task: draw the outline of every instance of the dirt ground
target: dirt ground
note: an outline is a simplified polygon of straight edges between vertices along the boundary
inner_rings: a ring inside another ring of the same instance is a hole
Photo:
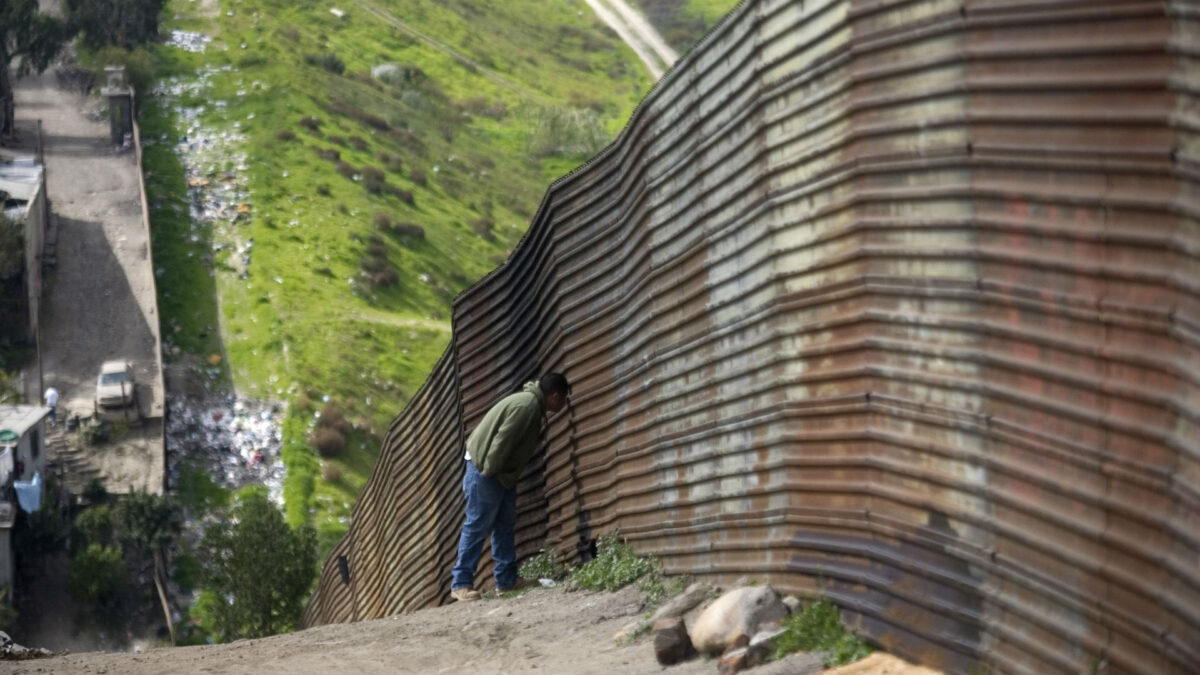
[[[43,386],[54,386],[60,392],[59,419],[76,414],[85,417],[92,414],[96,378],[102,361],[125,358],[134,365],[141,416],[152,421],[147,427],[137,422],[124,441],[96,449],[87,455],[110,491],[123,493],[133,489],[160,490],[163,483],[161,428],[164,395],[158,373],[159,328],[148,232],[143,224],[136,158],[132,150],[113,148],[106,118],[100,117],[100,101],[60,85],[52,69],[41,75],[22,78],[15,85],[18,146],[29,151],[35,147],[37,119],[42,121],[47,190],[52,212],[47,239],[56,264],[45,270],[40,321]],[[41,400],[40,390],[25,393],[33,401]],[[37,377],[27,378],[36,388]]]
[[[81,653],[20,662],[0,662],[0,673],[120,673],[124,675],[156,675],[160,673],[258,673],[268,672],[304,674],[351,673],[358,675],[404,672],[423,673],[661,673],[673,675],[713,674],[717,671],[715,659],[700,657],[673,667],[658,666],[648,637],[628,645],[613,641],[614,633],[643,615],[639,591],[632,586],[615,593],[534,589],[518,597],[455,604],[373,621],[319,627],[286,635],[213,646],[148,649],[141,653]],[[828,672],[843,675],[935,675],[935,671],[911,665],[882,653],[863,662]],[[749,671],[766,675],[814,673],[813,656],[802,654]]]

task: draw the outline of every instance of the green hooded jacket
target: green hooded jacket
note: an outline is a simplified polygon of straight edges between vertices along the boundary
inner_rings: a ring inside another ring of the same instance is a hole
[[[538,447],[541,437],[541,424],[545,409],[545,397],[538,384],[532,381],[525,384],[522,392],[509,395],[492,407],[467,439],[467,450],[473,463],[482,475],[493,477],[507,489],[514,489],[524,467]]]

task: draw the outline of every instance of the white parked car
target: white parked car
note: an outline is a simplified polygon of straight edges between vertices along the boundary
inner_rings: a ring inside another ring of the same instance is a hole
[[[137,394],[132,365],[124,360],[105,361],[98,376],[95,400],[96,413],[111,410],[117,410],[130,406],[137,408]]]

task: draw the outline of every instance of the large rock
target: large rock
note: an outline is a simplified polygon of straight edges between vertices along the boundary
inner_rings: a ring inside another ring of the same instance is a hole
[[[655,611],[650,619],[651,623],[663,618],[683,615],[705,600],[713,590],[712,586],[701,583],[693,583],[688,588],[678,595],[670,599]]]
[[[723,595],[703,611],[697,619],[691,631],[691,640],[697,650],[711,654],[720,653],[742,635],[751,636],[756,635],[764,624],[780,621],[790,613],[776,591],[769,587],[747,587],[732,590]]]
[[[677,616],[657,620],[654,625],[652,631],[652,636],[656,657],[660,664],[667,666],[676,664],[691,657],[694,653],[683,619]]]

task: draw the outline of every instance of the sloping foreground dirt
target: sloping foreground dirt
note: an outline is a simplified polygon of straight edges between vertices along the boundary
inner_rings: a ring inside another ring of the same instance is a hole
[[[326,626],[286,635],[213,646],[151,649],[143,653],[81,653],[23,662],[0,662],[0,673],[70,673],[144,675],[167,673],[284,673],[307,674],[351,673],[359,675],[405,672],[428,673],[667,673],[671,675],[716,674],[716,660],[699,659],[667,669],[657,665],[649,638],[625,646],[612,641],[613,634],[641,614],[638,591],[631,587],[616,593],[566,592],[559,589],[534,589],[519,597],[452,605],[368,622]],[[932,675],[934,671],[915,667],[885,656],[856,666],[851,675]],[[770,675],[810,672],[797,658],[771,664],[748,672]]]

